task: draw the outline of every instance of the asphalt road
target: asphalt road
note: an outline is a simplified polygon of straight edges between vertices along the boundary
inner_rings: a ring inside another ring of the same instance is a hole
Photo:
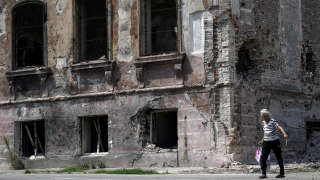
[[[258,174],[235,174],[229,175],[225,174],[219,175],[206,175],[198,174],[192,175],[188,174],[182,175],[176,175],[172,174],[164,175],[106,175],[70,174],[50,174],[46,175],[42,174],[33,174],[29,175],[25,174],[0,174],[0,180],[258,180]],[[291,174],[287,175],[286,180],[320,180],[320,173],[316,174],[314,173],[301,173],[297,174]],[[269,175],[269,179],[277,179],[273,177],[276,175]]]

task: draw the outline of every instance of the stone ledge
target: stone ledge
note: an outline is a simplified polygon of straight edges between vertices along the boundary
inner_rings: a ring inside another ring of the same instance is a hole
[[[161,87],[149,88],[139,89],[123,90],[110,92],[92,93],[83,94],[67,96],[60,96],[43,98],[39,98],[23,100],[19,100],[0,102],[0,106],[10,105],[13,104],[32,103],[42,102],[49,101],[53,102],[54,101],[61,101],[75,99],[86,98],[104,96],[111,96],[116,95],[137,93],[150,92],[158,91],[175,90],[183,89],[185,88],[184,85],[177,85],[175,86],[169,86]],[[193,87],[191,88],[195,88],[197,87]]]
[[[16,70],[7,72],[6,75],[8,79],[10,79],[14,78],[27,76],[42,75],[46,75],[52,73],[51,69],[47,67],[31,67],[33,68],[28,68]]]
[[[90,70],[89,69],[105,68],[103,69],[107,70],[112,70],[113,62],[111,61],[101,60],[97,60],[95,61],[84,62],[73,64],[71,67],[71,71]]]
[[[135,64],[137,66],[141,66],[145,64],[152,63],[164,63],[177,64],[182,63],[183,60],[185,56],[185,54],[173,53],[169,54],[165,54],[161,55],[149,56],[140,57],[136,59]]]

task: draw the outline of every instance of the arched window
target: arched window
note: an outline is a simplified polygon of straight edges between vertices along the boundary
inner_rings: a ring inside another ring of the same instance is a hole
[[[28,1],[19,4],[13,8],[12,14],[13,24],[12,28],[13,32],[13,68],[18,69],[30,67],[44,66],[45,40],[45,31],[46,15],[46,11],[45,4],[40,1]]]
[[[107,59],[107,4],[107,0],[94,0],[94,4],[92,0],[78,0],[74,2],[76,2],[77,16],[76,23],[77,21],[77,38],[78,46],[77,48],[78,62],[83,62],[102,59]]]

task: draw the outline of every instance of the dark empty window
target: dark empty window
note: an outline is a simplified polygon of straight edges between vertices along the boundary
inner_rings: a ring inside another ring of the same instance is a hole
[[[161,112],[152,112],[152,117],[150,123],[150,140],[153,145],[154,143],[156,147],[173,149],[177,148],[177,143],[178,139],[177,132],[177,111],[165,111]]]
[[[108,125],[107,116],[98,116],[94,117],[83,117],[81,118],[82,124],[82,151],[85,153],[91,153],[108,152]]]
[[[96,60],[102,59],[106,59],[107,53],[107,17],[106,19],[107,11],[107,5],[106,0],[94,0],[94,4],[92,0],[77,0],[77,11],[78,16],[77,20],[78,44],[78,61],[81,62]]]
[[[237,73],[244,75],[248,73],[250,69],[252,69],[254,65],[254,64],[250,56],[250,51],[247,47],[245,43],[244,45],[242,45],[238,52],[238,61],[236,65],[236,69]]]
[[[314,59],[314,57],[313,50],[311,44],[310,46],[308,41],[307,43],[303,45],[302,62],[302,66],[305,72],[308,73],[309,76],[313,77],[313,76],[316,71],[316,63]]]
[[[177,0],[144,0],[141,4],[141,35],[140,46],[142,55],[151,55],[164,53],[168,53],[177,51]]]
[[[20,68],[38,66],[44,66],[44,40],[45,34],[44,32],[46,17],[45,5],[39,1],[28,1],[23,3],[18,4],[13,10],[13,48],[14,68],[18,69]]]
[[[312,136],[316,134],[316,133],[320,135],[320,120],[319,122],[315,121],[307,121],[306,124],[306,136],[307,140],[309,140],[313,138],[317,138],[318,140],[319,136],[315,137]]]
[[[44,155],[45,153],[45,124],[43,120],[41,121],[22,122],[21,126],[22,130],[22,152],[23,156],[28,157],[29,157],[33,155],[37,156],[38,155]]]

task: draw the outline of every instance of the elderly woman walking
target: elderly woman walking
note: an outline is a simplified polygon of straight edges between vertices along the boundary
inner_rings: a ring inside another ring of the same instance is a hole
[[[258,177],[261,179],[267,178],[266,173],[267,166],[266,162],[271,150],[274,152],[280,168],[280,174],[275,177],[278,178],[284,178],[285,176],[283,160],[281,150],[281,146],[278,134],[278,129],[280,130],[286,140],[288,137],[287,133],[284,130],[276,121],[276,120],[272,119],[270,114],[268,110],[263,108],[260,112],[261,116],[263,120],[263,126],[264,134],[263,138],[259,141],[258,145],[262,145],[262,154],[260,160],[260,164],[262,172],[262,175]]]

